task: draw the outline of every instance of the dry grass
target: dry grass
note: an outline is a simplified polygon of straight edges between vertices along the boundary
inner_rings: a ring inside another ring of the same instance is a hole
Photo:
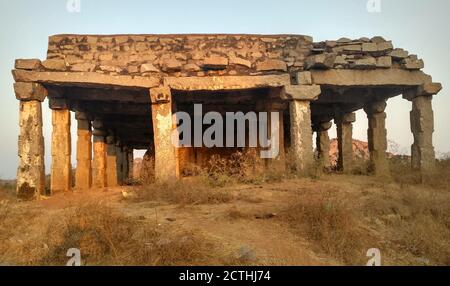
[[[211,204],[224,203],[229,202],[233,199],[233,195],[228,191],[209,187],[203,177],[195,177],[193,178],[187,178],[181,181],[161,183],[156,183],[148,185],[136,187],[134,190],[136,196],[132,201],[136,202],[149,201],[164,201],[170,203],[182,205]]]
[[[9,232],[0,232],[1,246],[0,263],[24,265],[64,265],[69,259],[66,255],[67,249],[76,248],[80,249],[83,265],[183,265],[226,264],[234,260],[225,255],[219,255],[215,245],[199,234],[188,231],[177,231],[165,228],[131,217],[127,217],[116,210],[101,204],[83,204],[56,216],[45,225],[40,225],[39,239],[32,237],[26,241],[15,241],[15,230],[10,225],[18,221],[13,218],[8,222]],[[25,232],[32,231],[28,227]]]
[[[358,215],[346,204],[339,200],[326,190],[311,190],[307,196],[300,196],[296,203],[287,208],[281,215],[279,219],[287,221],[294,230],[300,235],[304,236],[313,243],[318,246],[319,250],[348,264],[356,265],[361,264],[365,257],[366,246],[369,244],[370,237],[359,227]]]

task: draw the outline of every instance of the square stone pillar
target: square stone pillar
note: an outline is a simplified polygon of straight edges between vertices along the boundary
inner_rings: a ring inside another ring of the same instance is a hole
[[[92,139],[91,122],[87,117],[85,113],[80,112],[76,112],[77,126],[77,164],[75,178],[75,188],[79,190],[85,190],[91,188],[92,184],[92,169],[91,165],[92,159]]]
[[[410,115],[411,132],[413,133],[414,141],[411,147],[411,165],[413,169],[428,172],[432,171],[435,167],[435,153],[432,140],[434,129],[434,117],[432,107],[432,96],[418,96],[412,99],[412,108]]]
[[[319,166],[320,166],[324,169],[331,169],[330,154],[329,156],[330,150],[330,141],[328,133],[328,129],[329,130],[333,124],[329,121],[325,122],[321,122],[317,124],[316,129],[317,136],[316,137],[316,144],[318,160]]]
[[[412,102],[412,109],[410,113],[410,118],[411,132],[413,133],[414,141],[411,147],[411,167],[415,170],[420,170],[424,174],[432,172],[435,167],[435,153],[432,140],[434,129],[434,118],[432,106],[432,96],[438,93],[442,89],[442,85],[439,83],[434,83],[430,82],[422,85],[411,91],[404,93],[403,97]]]
[[[133,149],[129,148],[128,151],[127,158],[128,162],[127,167],[128,165],[128,177],[130,180],[134,179],[134,154]]]
[[[106,167],[107,162],[106,159],[107,146],[106,141],[107,132],[103,128],[102,122],[98,120],[94,120],[93,124],[95,128],[93,132],[93,156],[94,154],[93,163],[93,181],[92,185],[96,188],[103,188],[107,186]]]
[[[124,146],[126,147],[122,147],[122,176],[124,184],[126,183],[129,178],[129,158],[128,160],[129,154],[128,147]]]
[[[355,113],[341,113],[336,116],[337,133],[338,145],[338,168],[339,170],[347,173],[352,171],[353,159],[353,150],[352,127],[352,123],[355,122]]]
[[[124,180],[123,169],[123,163],[124,157],[121,145],[121,143],[118,139],[116,142],[116,162],[117,176],[117,180],[119,185],[123,185]]]
[[[387,131],[385,127],[386,114],[384,111],[386,107],[386,101],[378,101],[374,102],[368,103],[364,109],[367,115],[368,121],[368,144],[370,155],[371,169],[375,175],[380,176],[389,176],[389,169],[387,157],[386,153],[387,151]]]
[[[171,91],[169,87],[158,87],[150,90],[150,93],[152,105],[152,117],[154,138],[155,156],[155,176],[156,180],[165,181],[177,178],[177,168],[176,149],[172,142],[172,132],[175,128],[172,121]]]
[[[54,193],[64,191],[70,191],[72,188],[72,176],[71,153],[71,143],[70,124],[71,126],[70,111],[67,105],[67,100],[64,98],[49,98],[49,104],[52,111],[52,149],[51,153],[52,157],[51,174],[51,193]]]
[[[106,155],[106,170],[107,186],[110,187],[114,187],[118,185],[117,165],[117,161],[116,146],[115,137],[112,135],[110,135],[106,137],[107,148]]]
[[[312,132],[311,123],[311,119],[310,102],[306,100],[290,100],[290,123],[291,143],[291,147],[295,161],[294,164],[295,169],[301,172],[305,172],[312,166],[313,160]]]
[[[28,200],[37,199],[41,195],[45,195],[45,177],[44,154],[44,139],[42,131],[42,110],[41,103],[47,95],[47,91],[42,85],[35,83],[30,83],[16,82],[14,86],[16,97],[20,101],[19,114],[19,127],[18,150],[19,162],[17,172],[17,185],[16,192],[19,199]]]

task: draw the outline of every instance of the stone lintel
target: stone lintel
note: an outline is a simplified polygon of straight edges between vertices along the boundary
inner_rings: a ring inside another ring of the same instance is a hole
[[[321,89],[319,85],[285,85],[280,95],[282,99],[289,100],[305,100],[309,101],[316,100],[320,94],[321,93]]]
[[[290,85],[290,74],[282,74],[278,75],[247,76],[216,76],[194,77],[164,77],[164,86],[170,87],[171,89],[180,90],[236,90],[254,88],[275,87],[279,87],[287,85]]]
[[[44,101],[48,94],[47,89],[42,85],[38,83],[34,82],[15,82],[14,84],[14,88],[15,94],[17,99],[23,101],[29,101],[34,100],[42,102]]]
[[[137,88],[148,88],[155,87],[160,85],[160,77],[154,77],[134,76],[126,75],[109,75],[93,72],[45,72],[22,70],[13,70],[12,73],[16,82],[35,82],[47,84],[63,84],[81,86],[96,85],[117,86]]]
[[[442,84],[438,83],[430,82],[417,87],[411,89],[403,93],[403,98],[408,100],[410,101],[414,98],[418,96],[432,96],[438,93],[439,93],[442,88]]]
[[[311,73],[313,84],[340,86],[365,86],[369,87],[384,86],[419,86],[427,83],[431,83],[431,77],[421,71],[410,71],[399,69],[387,69],[365,70],[332,69],[331,69],[329,70],[311,70]]]

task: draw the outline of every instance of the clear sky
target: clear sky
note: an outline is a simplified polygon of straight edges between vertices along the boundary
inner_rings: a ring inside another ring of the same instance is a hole
[[[434,98],[435,122],[434,142],[436,151],[443,153],[450,152],[450,91],[446,88],[450,86],[450,45],[449,20],[450,0],[380,0],[380,12],[368,12],[366,0],[311,0],[307,1],[295,0],[220,0],[193,0],[126,1],[104,0],[80,0],[80,12],[67,11],[67,0],[0,0],[0,143],[0,178],[15,178],[17,165],[18,103],[14,96],[11,71],[16,58],[46,58],[48,35],[63,33],[92,34],[147,33],[220,33],[303,34],[312,36],[315,41],[345,37],[353,38],[380,35],[393,41],[394,47],[402,47],[424,59],[425,63],[425,72],[433,76],[433,80],[442,83],[445,89]],[[408,153],[412,140],[409,124],[410,103],[399,97],[388,100],[387,115],[388,139],[395,141],[401,146],[401,151]],[[44,106],[44,133],[46,145],[46,167],[48,172],[50,163],[51,114],[46,101]],[[366,140],[367,120],[363,112],[358,112],[354,130],[354,138]],[[72,124],[73,157],[72,161],[75,165],[75,146],[76,124]]]

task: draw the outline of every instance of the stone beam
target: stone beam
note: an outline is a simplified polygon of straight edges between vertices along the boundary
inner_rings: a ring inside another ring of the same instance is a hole
[[[132,115],[141,114],[150,114],[150,108],[147,104],[125,103],[119,103],[113,104],[115,103],[95,102],[95,103],[87,101],[75,101],[70,104],[75,110],[97,115],[102,114],[124,114],[124,115],[128,114]]]
[[[35,82],[45,84],[50,84],[72,86],[84,86],[82,87],[93,86],[127,87],[134,88],[151,88],[160,85],[161,78],[156,77],[121,75],[109,75],[93,72],[52,72],[20,70],[13,70],[12,73],[16,82]]]
[[[419,86],[431,82],[431,77],[421,71],[412,71],[390,68],[392,69],[361,70],[335,69],[325,70],[311,70],[312,82],[314,84],[336,86],[366,86],[370,87],[375,86]]]
[[[148,89],[123,89],[111,88],[107,89],[103,88],[94,88],[72,87],[65,88],[64,94],[67,98],[71,100],[92,101],[105,101],[109,102],[113,101],[126,102],[141,103],[145,103],[149,104],[150,102],[149,94]]]
[[[168,87],[175,90],[234,90],[269,87],[279,87],[287,85],[290,85],[290,74],[283,74],[279,75],[246,76],[218,76],[196,77],[164,77],[164,86]]]

